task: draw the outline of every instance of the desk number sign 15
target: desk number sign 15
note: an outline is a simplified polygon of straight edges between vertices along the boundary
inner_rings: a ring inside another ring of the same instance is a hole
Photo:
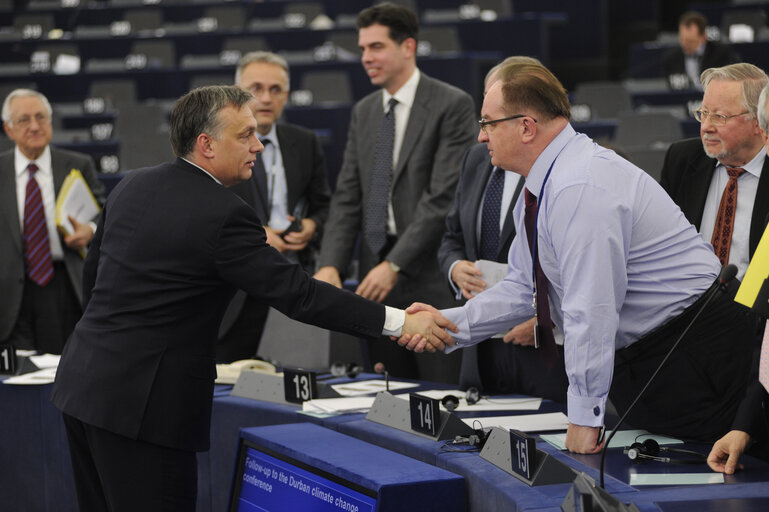
[[[409,395],[410,405],[410,410],[411,426],[412,430],[435,437],[438,426],[436,423],[440,421],[440,416],[439,401],[434,399],[413,393]]]
[[[317,390],[316,375],[314,372],[299,370],[284,369],[284,379],[285,401],[293,403],[301,403],[308,400],[311,400],[317,397]]]
[[[531,472],[532,466],[535,462],[536,452],[536,440],[532,437],[518,430],[509,429],[511,453],[512,471],[523,477],[527,480],[531,480]]]
[[[15,348],[10,345],[0,345],[0,374],[15,374],[16,358]]]

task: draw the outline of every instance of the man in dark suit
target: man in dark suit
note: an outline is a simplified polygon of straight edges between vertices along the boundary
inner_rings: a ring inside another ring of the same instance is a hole
[[[46,97],[34,90],[18,89],[11,92],[4,101],[2,112],[5,132],[16,145],[14,149],[0,154],[0,238],[4,241],[0,248],[0,289],[4,291],[0,309],[0,344],[10,344],[20,348],[59,354],[81,313],[83,259],[79,252],[86,248],[92,237],[95,224],[73,222],[74,232],[67,236],[60,235],[54,218],[56,199],[64,180],[72,169],[79,169],[99,204],[104,203],[104,187],[97,178],[93,162],[89,156],[51,147],[52,126],[51,122],[52,110]],[[31,232],[36,232],[42,238],[39,252],[33,251],[34,241]],[[39,218],[42,229],[34,231],[35,211],[41,212]],[[32,208],[36,196],[42,203],[42,211]]]
[[[288,123],[278,122],[288,98],[290,81],[288,63],[281,57],[271,52],[251,52],[241,58],[236,69],[235,84],[254,95],[253,112],[258,124],[258,135],[265,148],[250,179],[233,186],[231,190],[255,208],[267,235],[267,242],[292,261],[299,262],[308,271],[314,271],[314,253],[324,223],[328,217],[329,193],[323,153],[318,139],[312,131]],[[220,329],[220,338],[216,348],[217,362],[230,362],[255,356],[268,308],[262,301],[239,290],[229,306]],[[288,229],[296,218],[298,222]]]
[[[709,41],[706,34],[707,20],[702,14],[694,11],[690,11],[683,14],[679,21],[679,46],[668,50],[663,57],[663,72],[669,84],[672,89],[686,89],[693,88],[702,90],[700,75],[706,69],[725,66],[739,61],[738,57],[728,45],[713,41]]]
[[[259,297],[288,316],[329,329],[367,336],[394,335],[415,331],[426,332],[434,345],[410,343],[406,348],[435,350],[451,339],[437,326],[438,317],[416,317],[375,303],[310,278],[299,265],[288,261],[267,243],[262,224],[252,208],[225,188],[250,177],[255,158],[262,146],[256,135],[257,124],[250,109],[251,95],[234,86],[214,86],[191,91],[178,101],[171,114],[171,139],[177,161],[130,172],[112,192],[102,214],[84,270],[85,311],[63,351],[53,388],[52,403],[64,413],[80,509],[92,511],[194,511],[196,494],[196,451],[207,450],[215,373],[214,347],[220,321],[229,300],[237,287]]]
[[[451,297],[444,285],[436,257],[458,177],[462,155],[471,144],[475,134],[473,101],[468,94],[419,72],[415,61],[418,21],[412,10],[384,2],[362,11],[357,22],[362,64],[372,83],[382,89],[361,99],[353,108],[343,163],[332,200],[329,220],[323,237],[317,278],[339,286],[348,270],[360,232],[359,273],[361,277],[356,294],[397,307],[404,307],[417,300],[433,300],[445,305],[451,304]],[[430,355],[415,357],[391,350],[387,343],[379,340],[368,343],[368,367],[382,361],[393,376],[457,383],[460,360],[458,355],[448,359]]]
[[[751,64],[741,63],[703,71],[702,82],[705,88],[702,105],[696,114],[701,123],[701,137],[671,144],[664,161],[660,183],[703,237],[715,247],[723,265],[733,263],[739,268],[738,278],[742,278],[764,230],[764,222],[769,210],[769,173],[764,142],[757,118],[757,103],[762,89],[769,81],[766,73]],[[729,203],[733,183],[735,191],[736,208],[731,216],[719,216],[720,206]],[[722,244],[722,236],[714,236],[714,232],[724,234],[723,227],[727,228],[727,240]]]

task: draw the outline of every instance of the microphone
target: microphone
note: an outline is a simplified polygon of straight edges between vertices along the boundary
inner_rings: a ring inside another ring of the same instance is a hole
[[[375,373],[379,374],[383,374],[385,378],[386,390],[389,394],[389,373],[386,369],[384,364],[382,362],[378,362],[374,365],[374,369]]]
[[[600,474],[600,487],[604,489],[604,476],[606,452],[611,440],[619,429],[623,422],[650,385],[667,361],[673,352],[683,339],[700,315],[719,291],[725,291],[728,284],[736,276],[738,268],[732,264],[728,264],[722,268],[717,279],[718,285],[713,287],[705,292],[706,299],[700,307],[695,315],[682,332],[667,353],[647,382],[621,417],[607,438],[601,451]]]

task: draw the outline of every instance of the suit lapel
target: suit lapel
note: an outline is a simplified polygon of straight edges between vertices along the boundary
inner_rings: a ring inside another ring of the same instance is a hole
[[[507,259],[507,250],[504,249],[509,247],[516,233],[513,216],[514,208],[524,186],[525,180],[521,177],[519,177],[514,193],[506,214],[500,239],[498,259],[502,258]]]
[[[363,187],[362,192],[364,196],[368,194],[375,155],[377,139],[383,114],[382,99],[383,91],[378,91],[368,98],[370,99],[369,104],[361,105],[360,112],[357,113],[359,129],[355,135],[359,143],[360,153],[359,157],[362,163],[360,166]]]
[[[480,233],[478,230],[478,216],[488,180],[493,168],[488,160],[483,160],[476,168],[476,179],[472,180],[472,185],[469,194],[468,210],[464,216],[471,224],[462,228],[467,232],[472,234],[472,247],[474,247],[476,257],[479,253],[480,247]]]
[[[301,192],[299,188],[303,181],[301,178],[301,160],[299,152],[295,148],[296,144],[296,140],[287,136],[285,131],[279,123],[276,127],[276,132],[280,148],[287,188],[287,203],[288,211],[292,214]]]
[[[699,231],[701,224],[703,212],[710,185],[716,165],[716,160],[707,156],[704,152],[700,152],[696,160],[692,161],[688,166],[686,170],[686,175],[683,182],[688,184],[686,190],[682,192],[682,200],[680,206],[690,221]]]
[[[7,222],[12,238],[13,244],[21,254],[22,250],[21,232],[16,193],[16,187],[14,157],[14,151],[12,150],[3,155],[0,164],[0,192],[0,214]]]
[[[406,164],[409,160],[411,154],[415,147],[429,114],[429,109],[430,95],[429,91],[430,87],[429,81],[425,75],[421,75],[414,99],[407,125],[398,157],[397,165],[393,173],[393,186],[405,168]]]

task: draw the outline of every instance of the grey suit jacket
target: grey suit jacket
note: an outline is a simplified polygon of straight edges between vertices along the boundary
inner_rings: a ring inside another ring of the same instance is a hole
[[[445,219],[451,207],[463,155],[477,134],[473,102],[468,94],[448,84],[421,74],[396,167],[391,181],[391,198],[398,239],[385,258],[401,266],[401,276],[386,302],[393,305],[399,305],[398,295],[402,293],[404,301],[417,298],[445,303],[448,298],[437,263],[437,250],[445,229]],[[364,230],[364,210],[368,205],[377,134],[383,112],[382,91],[376,91],[359,101],[353,108],[343,163],[332,199],[329,218],[323,238],[320,259],[320,266],[333,265],[344,275],[352,258],[357,237]],[[383,258],[372,253],[366,243],[360,243],[360,273],[362,277]]]
[[[14,326],[20,310],[25,278],[23,243],[17,204],[14,159],[14,149],[0,153],[0,240],[4,240],[0,247],[0,288],[4,296],[0,306],[0,340],[7,338]],[[73,168],[80,170],[98,202],[103,205],[105,200],[105,190],[103,184],[98,180],[93,161],[88,155],[51,147],[51,158],[54,186],[57,195],[65,178]],[[83,259],[78,253],[67,248],[62,239],[62,246],[64,250],[64,261],[79,302],[82,302],[82,285]]]

